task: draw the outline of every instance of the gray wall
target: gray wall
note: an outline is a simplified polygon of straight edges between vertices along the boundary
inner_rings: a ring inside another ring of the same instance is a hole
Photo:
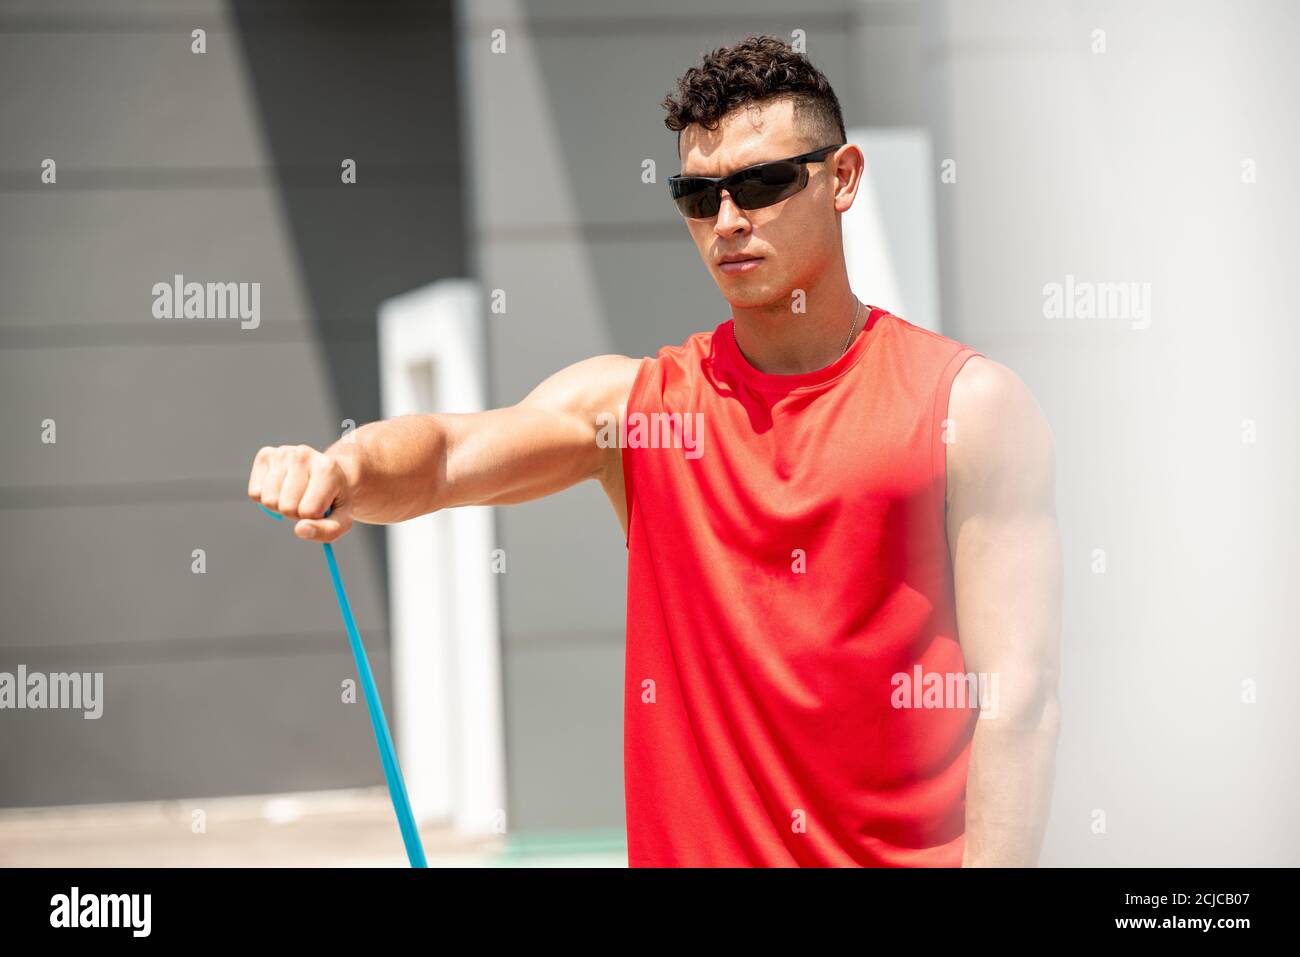
[[[260,444],[333,442],[345,417],[361,422],[379,417],[375,312],[382,298],[466,270],[455,63],[448,4],[190,3],[61,1],[9,3],[0,15],[0,423],[6,453],[0,461],[0,670],[105,672],[105,711],[97,722],[73,712],[0,712],[0,805],[37,805],[282,791],[382,783],[364,705],[340,703],[340,683],[355,673],[319,549],[300,543],[243,499],[248,465]],[[343,575],[384,696],[389,693],[383,532],[366,528],[338,549]],[[153,319],[151,287],[176,273],[196,281],[261,282],[261,325]],[[39,165],[48,156],[58,163],[58,183],[42,185]],[[358,162],[358,184],[340,184],[343,158]],[[191,30],[207,30],[207,53],[191,53]],[[57,444],[41,444],[41,421],[57,421]],[[190,573],[194,548],[206,549],[207,574]]]

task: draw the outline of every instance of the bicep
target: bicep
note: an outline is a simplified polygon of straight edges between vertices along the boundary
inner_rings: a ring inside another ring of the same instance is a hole
[[[954,381],[949,407],[959,439],[948,448],[950,503],[947,518],[960,639],[969,671],[1000,674],[1001,710],[1030,716],[1041,707],[1046,688],[1054,687],[1057,668],[1062,575],[1059,534],[1054,505],[1055,470],[1052,437],[1046,420],[1026,386],[1006,368],[979,357],[971,360]]]
[[[602,423],[608,415],[618,416],[620,403],[624,403],[639,361],[619,356],[599,356],[573,364],[547,378],[516,405],[480,413],[446,417],[448,440],[446,484],[455,504],[513,504],[555,493],[589,478],[598,477],[607,466],[610,449],[601,443]]]

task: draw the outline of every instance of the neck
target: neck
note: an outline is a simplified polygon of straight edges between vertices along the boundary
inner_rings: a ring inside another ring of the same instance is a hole
[[[846,275],[841,274],[836,282],[828,283],[822,288],[808,290],[805,312],[794,312],[791,299],[760,307],[731,309],[736,341],[742,353],[753,367],[766,374],[799,374],[818,370],[835,362],[846,350],[845,344],[857,311],[854,339],[862,331],[867,311],[865,307],[858,311],[858,301],[849,286]]]

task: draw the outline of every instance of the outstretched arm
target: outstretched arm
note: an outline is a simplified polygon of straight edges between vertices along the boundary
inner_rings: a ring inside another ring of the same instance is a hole
[[[477,413],[409,415],[367,424],[322,452],[305,445],[262,448],[255,457],[248,484],[248,497],[298,522],[294,533],[308,541],[331,542],[347,532],[354,520],[370,523],[394,523],[453,506],[512,504],[551,494],[593,477],[604,482],[620,467],[618,448],[603,448],[596,442],[601,414],[620,415],[640,362],[624,356],[601,356],[581,361],[554,374],[514,406]]]

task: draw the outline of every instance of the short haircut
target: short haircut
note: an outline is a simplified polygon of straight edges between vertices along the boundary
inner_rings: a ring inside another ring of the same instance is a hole
[[[705,55],[699,66],[691,67],[678,79],[676,92],[666,97],[662,104],[667,113],[664,125],[678,133],[679,154],[681,132],[694,122],[709,130],[716,129],[723,117],[740,107],[788,98],[793,100],[795,121],[811,149],[842,143],[847,140],[839,101],[829,82],[804,54],[795,51],[782,39],[765,35],[751,35],[733,45],[716,49]]]

